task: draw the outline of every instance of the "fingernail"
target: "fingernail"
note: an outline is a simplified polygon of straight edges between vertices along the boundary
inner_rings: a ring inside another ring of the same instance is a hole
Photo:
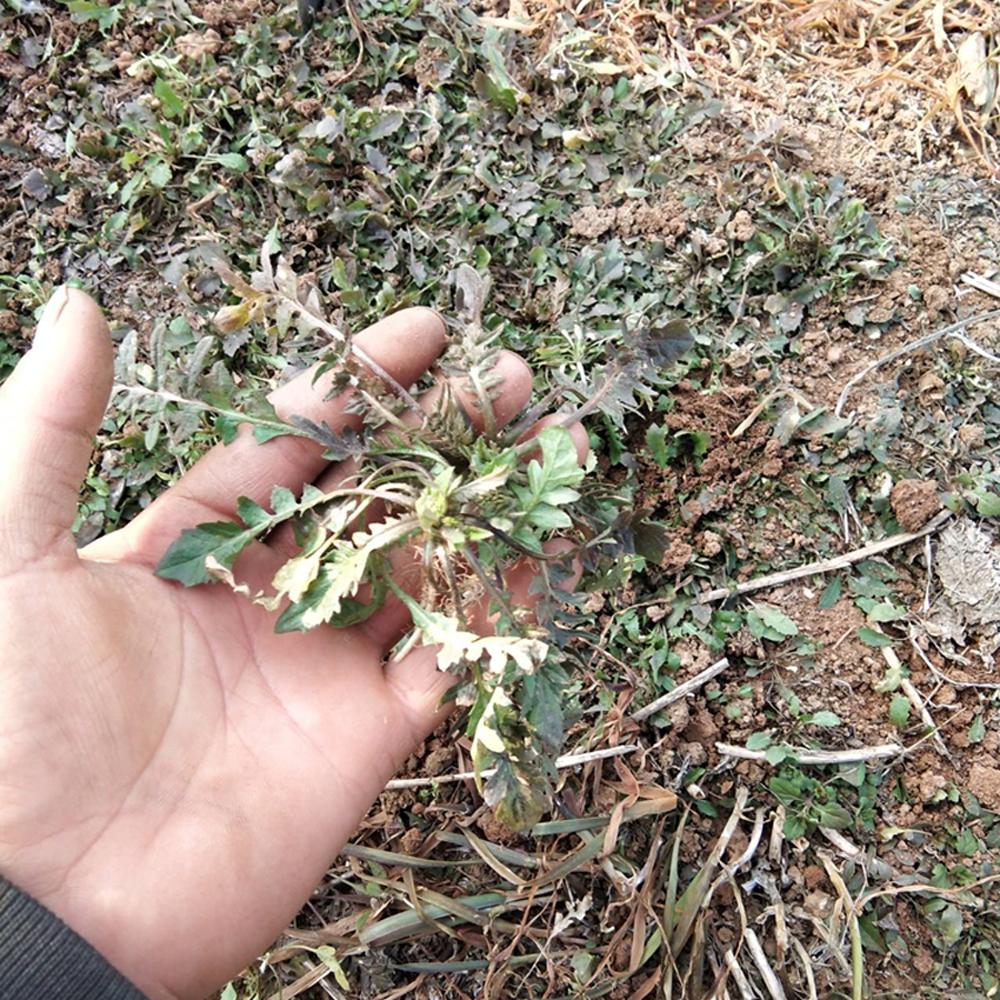
[[[55,328],[63,311],[69,303],[69,287],[65,284],[58,287],[53,293],[47,303],[37,326],[34,340],[35,344],[44,344],[51,335]]]
[[[422,306],[436,316],[442,327],[447,332],[449,329],[449,323],[444,313],[435,307],[429,306]]]

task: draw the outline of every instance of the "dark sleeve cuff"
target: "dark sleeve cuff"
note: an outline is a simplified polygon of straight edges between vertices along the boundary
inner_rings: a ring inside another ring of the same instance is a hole
[[[88,943],[42,905],[0,876],[0,996],[6,1000],[144,1000],[144,996]]]

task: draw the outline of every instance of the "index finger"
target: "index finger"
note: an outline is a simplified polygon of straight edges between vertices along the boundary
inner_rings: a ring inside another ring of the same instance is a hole
[[[298,492],[305,483],[313,481],[326,465],[321,444],[296,436],[281,436],[261,445],[255,439],[250,426],[242,425],[233,443],[215,446],[168,490],[122,530],[92,543],[84,552],[89,556],[100,559],[113,548],[121,556],[123,541],[129,556],[144,561],[156,561],[182,530],[203,522],[234,518],[237,498],[244,496],[265,505],[275,485]],[[431,309],[415,307],[390,315],[357,335],[353,342],[398,384],[408,388],[429,368],[444,347],[446,330],[442,318]],[[314,367],[273,392],[268,397],[281,419],[297,416],[328,423],[334,431],[360,426],[361,416],[344,412],[353,394],[349,391],[325,400],[334,373],[328,373],[314,383]]]

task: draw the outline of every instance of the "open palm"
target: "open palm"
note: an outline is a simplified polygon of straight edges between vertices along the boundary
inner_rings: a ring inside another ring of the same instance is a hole
[[[295,489],[314,479],[326,486],[344,472],[326,467],[317,445],[286,437],[261,446],[242,433],[232,445],[215,449],[129,526],[77,552],[69,531],[94,432],[106,407],[111,379],[111,347],[100,311],[82,292],[65,291],[47,310],[34,345],[0,392],[2,474],[0,486],[0,872],[58,914],[152,998],[203,996],[267,946],[301,905],[395,769],[440,720],[440,698],[451,681],[435,669],[433,650],[419,648],[386,666],[386,655],[408,623],[402,606],[389,603],[361,627],[274,635],[273,616],[220,585],[186,590],[152,576],[151,569],[182,528],[230,516],[240,494],[264,502],[276,483]],[[391,316],[360,336],[365,350],[400,383],[408,386],[431,364],[445,343],[442,321],[430,310],[412,309]],[[307,374],[272,396],[279,414],[300,414],[345,427],[344,400],[325,401]],[[236,576],[264,587],[285,558],[280,537],[243,553]],[[509,419],[523,406],[531,388],[525,363],[507,354],[497,418]],[[511,583],[525,594],[531,567],[519,567]]]

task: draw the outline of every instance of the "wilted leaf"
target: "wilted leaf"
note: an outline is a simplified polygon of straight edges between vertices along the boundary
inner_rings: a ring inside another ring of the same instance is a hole
[[[342,431],[336,432],[325,422],[316,422],[301,416],[294,415],[289,418],[290,424],[323,446],[325,450],[324,456],[329,462],[340,461],[350,457],[359,457],[364,454],[368,446],[367,437],[350,427],[345,427]]]
[[[966,36],[960,45],[957,52],[958,68],[957,73],[959,85],[977,108],[991,108],[996,94],[996,69],[987,55],[985,38],[982,32],[976,31]]]
[[[534,781],[518,772],[508,759],[501,757],[494,763],[495,771],[485,782],[482,792],[484,800],[495,812],[500,821],[517,830],[529,829],[540,820],[548,804],[547,789],[543,781]]]
[[[275,575],[272,584],[278,595],[286,595],[292,603],[300,601],[309,587],[317,577],[324,553],[321,547],[312,552],[305,553],[290,559],[281,566]]]
[[[470,323],[479,323],[489,288],[489,280],[485,278],[474,268],[466,264],[462,264],[456,270],[454,279],[455,285],[455,308],[463,320]]]
[[[638,334],[635,340],[635,345],[645,361],[662,369],[672,364],[693,346],[694,340],[687,323],[683,320],[677,319],[661,323],[651,323]]]
[[[42,170],[33,167],[25,173],[21,180],[22,190],[30,197],[38,201],[45,201],[52,193],[52,187]]]

